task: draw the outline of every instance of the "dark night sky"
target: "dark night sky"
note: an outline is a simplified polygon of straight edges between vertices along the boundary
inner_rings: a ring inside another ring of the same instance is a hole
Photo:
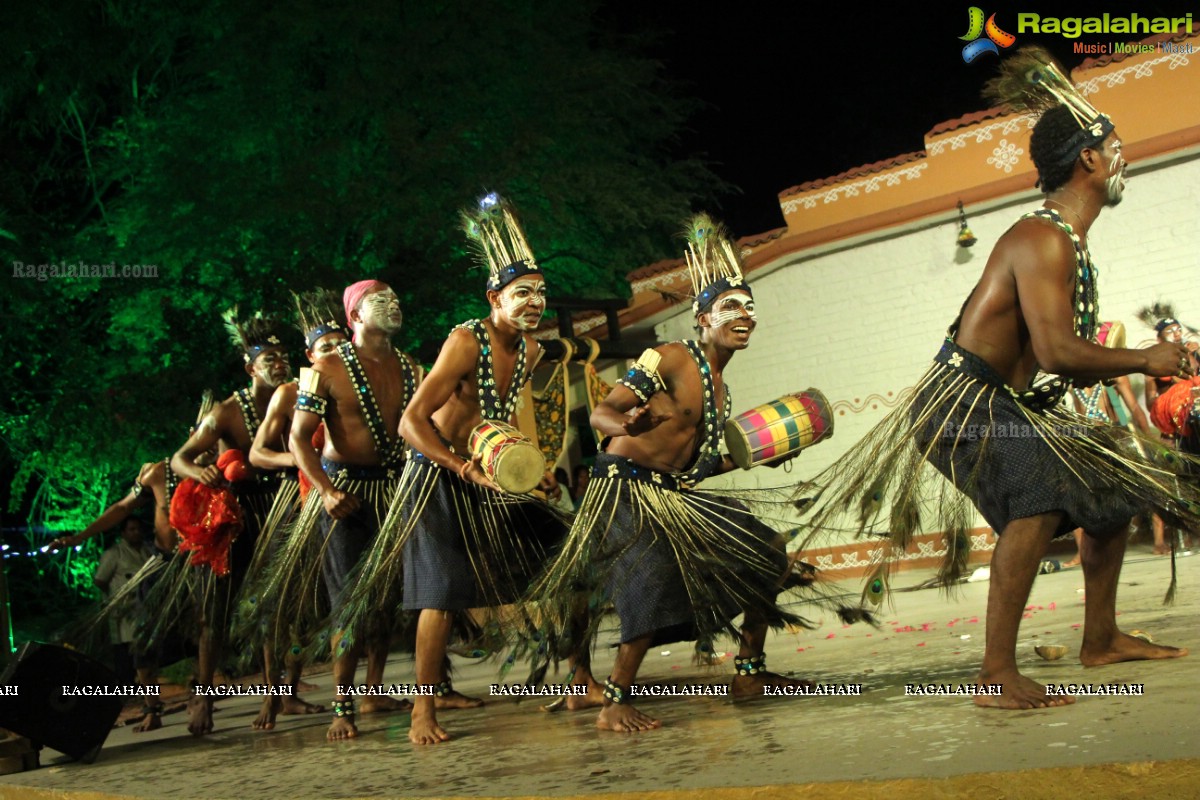
[[[623,31],[663,31],[643,52],[663,62],[669,77],[682,83],[686,92],[707,102],[682,145],[685,151],[705,154],[721,178],[743,190],[723,196],[720,212],[738,236],[756,233],[783,225],[776,194],[794,185],[923,148],[923,135],[940,122],[989,107],[979,94],[984,82],[994,74],[998,58],[987,54],[968,65],[961,56],[970,3],[950,5],[916,4],[779,4],[770,9],[765,2],[697,2],[682,10],[667,2],[606,0],[603,14]],[[1016,34],[1016,12],[1035,11],[1045,16],[1095,16],[1105,11],[1124,16],[1180,16],[1194,9],[1182,0],[1159,3],[1060,2],[980,5],[1006,31]],[[1071,41],[1055,34],[1017,36],[1017,45],[1037,43],[1049,48],[1069,69],[1086,57],[1071,54]],[[1078,41],[1110,41],[1111,35],[1083,35]]]

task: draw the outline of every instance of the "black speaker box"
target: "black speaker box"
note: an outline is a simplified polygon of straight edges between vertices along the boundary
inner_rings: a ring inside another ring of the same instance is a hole
[[[92,763],[122,710],[123,698],[115,696],[85,696],[66,693],[78,686],[117,686],[117,676],[104,665],[79,652],[58,646],[34,642],[23,644],[0,678],[0,726],[24,736],[38,746],[47,746],[85,763]]]

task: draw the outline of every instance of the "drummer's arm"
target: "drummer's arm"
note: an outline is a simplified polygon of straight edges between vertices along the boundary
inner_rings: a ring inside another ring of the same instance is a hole
[[[679,360],[673,348],[667,347],[654,350],[647,350],[634,366],[618,382],[603,402],[596,406],[590,417],[590,424],[605,437],[636,436],[653,429],[674,415],[669,411],[661,412],[662,402],[654,403],[655,395],[669,395],[669,387],[673,386]],[[651,366],[652,353],[659,356],[658,364]]]
[[[465,329],[456,329],[450,335],[433,366],[424,378],[404,412],[400,424],[400,433],[404,440],[430,460],[468,480],[490,487],[495,486],[485,477],[476,460],[468,461],[453,453],[438,435],[431,417],[448,402],[459,384],[473,374],[480,354],[479,347],[471,333]]]

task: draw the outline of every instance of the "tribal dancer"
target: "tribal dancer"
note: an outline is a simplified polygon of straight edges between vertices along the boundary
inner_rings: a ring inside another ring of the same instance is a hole
[[[977,704],[1011,708],[1036,708],[1069,703],[1018,672],[1016,654],[1017,629],[1041,559],[1053,537],[1082,526],[1086,533],[1081,551],[1087,598],[1081,661],[1086,666],[1183,656],[1186,650],[1151,644],[1120,632],[1115,619],[1116,589],[1132,516],[1150,508],[1173,520],[1196,520],[1195,494],[1179,499],[1170,467],[1149,462],[1122,445],[1123,432],[1054,408],[1068,389],[1134,372],[1185,377],[1191,373],[1186,352],[1176,344],[1160,343],[1146,350],[1102,347],[1094,341],[1099,323],[1096,270],[1087,247],[1087,234],[1101,211],[1122,201],[1126,166],[1113,122],[1088,104],[1042,50],[1028,49],[1006,60],[1003,75],[988,86],[1010,109],[1042,111],[1031,137],[1030,150],[1046,200],[1043,207],[1022,217],[999,241],[928,372],[919,382],[910,401],[888,416],[836,465],[815,481],[825,489],[811,509],[811,526],[819,533],[856,514],[860,533],[885,524],[895,556],[920,529],[945,532],[947,555],[941,576],[948,585],[963,573],[970,547],[966,532],[974,520],[968,499],[1000,537],[991,561],[985,655],[977,682],[1001,687],[1001,694],[976,697]],[[866,593],[882,594],[891,558],[872,575]],[[930,464],[950,482],[930,475]],[[1039,369],[1056,374],[1038,378]]]
[[[436,710],[479,706],[483,702],[452,690],[445,657],[454,616],[472,608],[495,608],[518,600],[554,543],[560,542],[565,527],[542,502],[503,493],[482,468],[478,455],[465,459],[471,432],[484,420],[512,422],[518,394],[542,354],[540,345],[531,337],[545,309],[545,281],[510,207],[493,194],[482,199],[478,212],[464,215],[467,231],[490,271],[486,295],[491,311],[488,319],[468,321],[452,330],[433,367],[403,416],[400,431],[412,449],[387,521],[368,559],[353,602],[353,619],[366,619],[380,607],[380,595],[403,574],[403,608],[417,612],[416,681],[433,693],[416,697],[409,736],[412,743],[433,744],[450,739],[436,719]]]
[[[156,676],[165,654],[183,649],[179,634],[173,627],[163,630],[150,617],[147,598],[158,583],[170,584],[172,573],[182,574],[184,559],[175,559],[179,538],[169,519],[170,503],[179,480],[170,467],[169,458],[143,465],[128,494],[107,509],[80,533],[56,539],[50,544],[52,548],[73,547],[123,522],[139,508],[152,503],[154,510],[152,556],[97,615],[84,621],[79,629],[84,632],[102,623],[119,608],[137,602],[144,613],[136,631],[133,647],[138,683],[144,686],[157,685]],[[162,702],[156,697],[149,697],[143,708],[143,717],[133,731],[144,732],[161,728]],[[211,392],[205,390],[196,419],[197,426],[214,406]],[[202,460],[212,461],[212,453],[207,453]],[[161,609],[155,608],[155,616],[170,616],[159,613]]]
[[[233,450],[248,453],[275,389],[290,379],[291,373],[281,325],[258,314],[243,323],[236,318],[236,309],[223,315],[232,341],[242,352],[245,372],[251,379],[250,386],[239,389],[209,412],[193,435],[171,459],[170,466],[175,474],[212,488],[226,485],[222,471],[215,463],[203,467],[197,460],[207,451],[217,446],[221,455]],[[232,484],[232,490],[241,509],[244,529],[228,546],[229,573],[221,577],[213,566],[198,566],[190,571],[198,594],[199,653],[196,678],[198,687],[211,687],[228,635],[231,607],[241,581],[245,578],[258,533],[269,512],[279,482],[276,473],[250,473]],[[212,695],[194,694],[188,703],[189,731],[196,736],[212,732]]]
[[[298,384],[293,380],[280,385],[275,391],[249,453],[250,464],[260,469],[280,472],[281,480],[274,502],[260,533],[249,570],[250,580],[243,588],[243,599],[238,605],[242,623],[251,626],[248,638],[255,639],[267,632],[273,613],[267,604],[259,602],[267,565],[278,553],[288,525],[300,509],[300,492],[296,459],[287,446],[298,393]],[[273,730],[277,714],[307,714],[321,712],[324,708],[298,699],[298,691],[304,660],[301,646],[292,638],[274,640],[267,635],[262,645],[264,678],[269,686],[276,683],[274,653],[285,652],[286,680],[292,691],[282,696],[273,694],[264,699],[262,709],[252,724],[255,729]],[[350,340],[351,335],[344,324],[337,320],[337,296],[326,290],[319,290],[301,295],[293,294],[299,328],[305,338],[307,359],[312,363],[335,352],[338,346]]]
[[[290,433],[290,450],[313,488],[296,522],[277,566],[292,587],[284,591],[298,600],[277,605],[280,630],[312,613],[316,592],[311,570],[304,570],[305,553],[317,527],[322,544],[320,564],[336,633],[332,640],[335,685],[334,718],[326,734],[329,741],[357,737],[354,698],[341,690],[353,686],[358,659],[366,652],[368,685],[381,685],[392,628],[389,610],[397,604],[378,607],[362,638],[344,635],[343,610],[353,571],[376,537],[392,496],[403,457],[398,431],[400,418],[421,380],[421,369],[413,359],[394,348],[390,338],[401,329],[403,318],[398,297],[388,285],[376,280],[364,280],[347,287],[343,295],[344,312],[353,332],[353,340],[337,347],[333,355],[315,360],[311,369],[302,370],[295,414]],[[386,696],[373,695],[363,699],[359,711],[366,713],[406,709],[408,705]],[[326,433],[323,451],[319,454],[312,441],[323,420]]]
[[[659,728],[661,723],[633,707],[629,692],[648,648],[657,643],[695,639],[707,650],[716,636],[727,633],[740,644],[731,691],[736,698],[761,697],[766,686],[805,684],[765,670],[764,643],[768,625],[806,624],[776,605],[781,589],[808,582],[792,575],[783,536],[752,514],[747,502],[777,503],[780,510],[791,506],[768,490],[719,493],[694,489],[701,480],[734,469],[733,461],[719,451],[732,399],[722,373],[735,353],[748,347],[758,321],[750,287],[744,280],[735,243],[705,214],[692,219],[686,256],[695,295],[693,310],[701,340],[676,342],[646,351],[592,414],[590,423],[606,437],[565,548],[531,595],[535,605],[558,617],[556,628],[568,628],[573,596],[581,587],[592,591],[591,608],[611,601],[621,622],[620,644],[611,676],[604,682],[598,728],[626,732]],[[588,634],[572,644],[572,666],[587,662],[599,620],[597,615]],[[860,618],[853,609],[843,609],[845,620]],[[732,620],[745,613],[740,629]]]

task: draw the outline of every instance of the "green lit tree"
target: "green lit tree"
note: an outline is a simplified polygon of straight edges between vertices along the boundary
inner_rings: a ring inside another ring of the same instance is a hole
[[[406,300],[405,347],[439,341],[454,323],[483,311],[483,276],[471,269],[456,211],[489,189],[514,200],[555,294],[609,296],[626,292],[625,272],[676,251],[672,236],[690,209],[709,200],[720,186],[701,160],[677,152],[676,135],[694,107],[663,80],[658,64],[641,57],[597,22],[595,3],[522,0],[491,6],[454,0],[413,3],[301,0],[288,4],[130,0],[36,2],[19,0],[0,12],[0,249],[7,262],[155,265],[156,279],[8,280],[0,304],[8,357],[1,366],[0,431],[10,511],[27,513],[37,496],[44,520],[57,529],[78,527],[126,484],[142,461],[166,456],[181,443],[203,388],[226,393],[240,382],[239,362],[226,343],[217,315],[232,304],[286,314],[286,288],[340,287],[367,276],[389,280]]]

